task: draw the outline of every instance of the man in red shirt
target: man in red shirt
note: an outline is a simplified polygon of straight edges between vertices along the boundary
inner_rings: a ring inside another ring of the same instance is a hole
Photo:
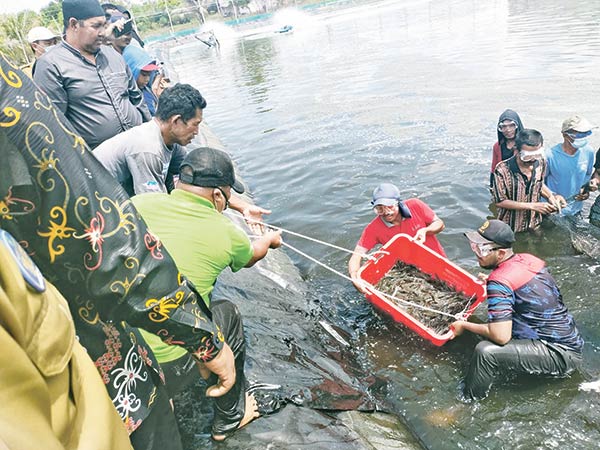
[[[362,284],[356,277],[361,264],[361,256],[379,244],[383,245],[396,235],[402,233],[414,237],[416,241],[422,243],[437,253],[445,257],[445,253],[435,235],[442,231],[445,226],[429,206],[417,198],[413,198],[402,201],[397,187],[390,183],[382,183],[374,190],[372,204],[377,217],[369,223],[363,232],[348,263],[349,275],[353,278],[355,287],[361,292],[366,293]]]

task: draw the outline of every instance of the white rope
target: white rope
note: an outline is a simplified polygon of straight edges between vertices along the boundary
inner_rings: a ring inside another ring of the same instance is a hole
[[[357,254],[364,258],[369,259],[375,259],[372,255],[365,254],[351,250],[323,241],[295,232],[279,227],[261,222],[261,221],[245,218],[246,221],[255,223],[259,225],[281,231],[289,234],[295,236],[308,240],[330,247],[352,254]]]
[[[463,317],[464,313],[469,305],[468,303],[463,311],[454,315],[438,310],[417,304],[385,293],[376,289],[373,285],[362,279],[354,279],[307,254],[287,243],[282,240],[282,244],[299,254],[337,275],[353,283],[357,281],[369,290],[380,297],[402,303],[408,306],[441,315],[447,316],[459,320]],[[389,255],[389,252],[380,249],[374,252],[370,255],[360,253],[323,241],[279,227],[256,220],[250,219],[245,220],[270,228],[274,229],[327,246],[352,254],[357,254],[366,259],[375,260],[374,255],[380,253]],[[260,236],[252,235],[250,237],[260,238]]]
[[[384,293],[378,290],[371,284],[362,279],[358,279],[362,284],[372,292],[379,296],[399,302],[411,307],[450,317],[459,320],[462,318],[464,311],[455,315],[450,314],[445,312],[424,306]],[[282,241],[282,245],[287,247],[310,260],[328,270],[353,283],[358,281],[336,270],[331,267],[294,247]]]

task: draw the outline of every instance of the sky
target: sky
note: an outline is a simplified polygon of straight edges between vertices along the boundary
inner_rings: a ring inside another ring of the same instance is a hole
[[[13,13],[18,12],[22,10],[28,9],[33,10],[37,12],[43,7],[47,6],[51,0],[23,0],[19,1],[11,0],[0,0],[0,11],[4,13]]]

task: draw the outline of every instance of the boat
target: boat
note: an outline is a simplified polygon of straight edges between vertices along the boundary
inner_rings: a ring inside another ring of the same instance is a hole
[[[289,25],[285,25],[279,29],[274,32],[276,33],[287,33],[292,31],[293,30],[293,26],[288,24]]]
[[[398,261],[415,266],[421,271],[444,282],[457,292],[461,293],[471,300],[466,306],[461,318],[465,321],[486,298],[486,290],[485,283],[444,257],[435,252],[406,234],[397,234],[374,254],[372,259],[362,266],[357,275],[361,279],[372,285],[376,285]],[[401,307],[394,301],[369,290],[366,297],[373,305],[436,346],[441,346],[455,336],[450,328],[445,333],[440,334],[431,329],[411,315],[407,308]]]

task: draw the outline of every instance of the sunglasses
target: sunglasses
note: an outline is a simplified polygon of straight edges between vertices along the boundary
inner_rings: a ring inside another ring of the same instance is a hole
[[[493,252],[494,251],[500,249],[500,247],[493,246],[492,244],[476,243],[470,242],[470,245],[472,250],[477,256],[482,258],[487,256]]]

